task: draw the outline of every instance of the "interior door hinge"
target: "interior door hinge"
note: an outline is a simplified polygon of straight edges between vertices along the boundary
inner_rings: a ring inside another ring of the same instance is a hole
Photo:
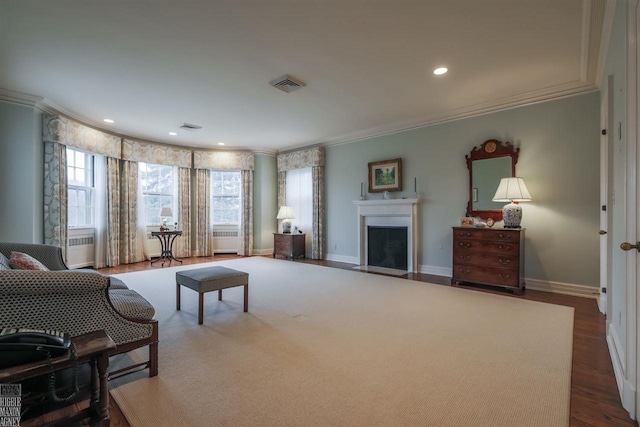
[[[606,293],[606,288],[601,288],[601,293],[607,294]]]
[[[602,129],[601,133],[602,135],[606,135],[607,134],[607,130],[606,129]]]

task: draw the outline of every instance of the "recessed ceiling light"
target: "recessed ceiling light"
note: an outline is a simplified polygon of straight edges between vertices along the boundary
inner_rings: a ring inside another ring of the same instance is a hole
[[[114,123],[114,120],[105,118],[105,119],[102,120],[107,123],[112,124]]]
[[[448,69],[445,67],[440,67],[438,68],[437,68],[432,72],[436,75],[442,75],[446,73],[447,73]]]
[[[176,132],[169,132],[169,135],[174,136],[178,135],[177,134]]]
[[[226,144],[223,142],[218,142],[219,147],[220,146],[224,146]]]

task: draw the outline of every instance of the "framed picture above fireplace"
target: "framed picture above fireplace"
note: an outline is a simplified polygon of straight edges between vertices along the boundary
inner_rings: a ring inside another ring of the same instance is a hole
[[[371,193],[387,191],[402,191],[402,158],[398,158],[394,159],[368,163],[368,180],[369,186],[368,191]]]

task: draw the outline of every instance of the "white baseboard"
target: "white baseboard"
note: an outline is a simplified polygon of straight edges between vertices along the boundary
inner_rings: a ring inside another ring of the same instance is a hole
[[[526,289],[563,294],[582,297],[598,299],[600,295],[597,287],[582,285],[558,282],[538,280],[538,279],[525,278]],[[420,273],[452,278],[452,268],[426,265],[421,265],[419,269]]]
[[[598,299],[598,304],[599,310],[602,314],[606,315],[607,299],[607,294],[605,293],[601,293]]]
[[[274,251],[274,249],[272,248],[269,248],[265,249],[253,249],[253,255],[256,256],[272,255]]]
[[[86,263],[81,263],[70,265],[68,265],[68,268],[71,269],[78,269],[91,266],[94,266],[94,262],[84,262]]]
[[[562,294],[596,299],[599,298],[599,288],[591,286],[549,281],[538,280],[538,279],[525,278],[526,288],[527,289]]]
[[[597,299],[600,297],[599,288],[597,287],[567,283],[539,280],[537,279],[525,278],[526,289],[583,297]],[[427,265],[420,265],[418,270],[420,273],[451,278],[452,276],[452,268]],[[355,264],[359,264],[359,258],[333,254],[327,254],[326,260]]]
[[[333,254],[327,254],[326,256],[326,260],[353,264],[358,265],[359,265],[359,258],[357,257]]]
[[[442,276],[450,278],[452,277],[452,268],[424,265],[420,265],[418,271],[422,274],[426,274],[438,276]]]
[[[631,414],[635,413],[636,392],[633,386],[626,378],[624,373],[626,364],[626,356],[620,344],[616,329],[613,324],[610,324],[608,329],[606,338],[615,376],[616,382],[623,407]]]

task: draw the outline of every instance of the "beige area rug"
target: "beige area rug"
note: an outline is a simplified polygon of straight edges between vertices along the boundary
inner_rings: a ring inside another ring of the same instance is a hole
[[[395,278],[259,257],[209,263],[249,272],[250,276],[249,314],[242,311],[242,287],[225,290],[223,302],[217,302],[217,292],[206,294],[204,326],[197,325],[197,292],[182,289],[182,311],[175,311],[175,271],[202,267],[206,264],[117,275],[155,305],[160,326],[159,376],[112,384],[112,394],[132,426],[470,426],[568,426],[572,349],[573,309],[474,291]]]

